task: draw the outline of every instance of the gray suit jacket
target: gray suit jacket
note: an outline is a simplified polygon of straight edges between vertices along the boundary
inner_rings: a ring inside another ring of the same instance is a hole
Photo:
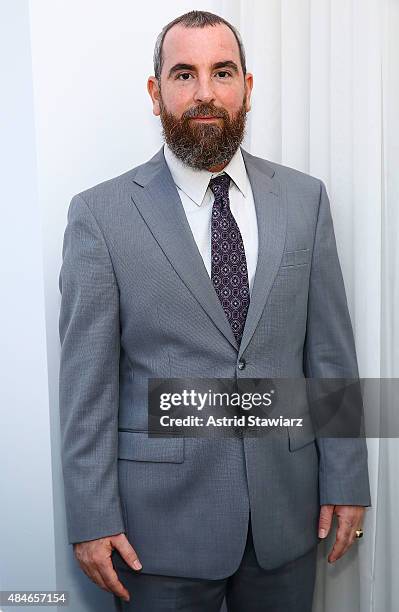
[[[318,439],[308,430],[275,437],[207,439],[147,437],[147,378],[192,377],[227,378],[316,377],[358,377],[355,347],[325,185],[317,178],[242,152],[253,191],[258,220],[259,256],[245,329],[239,348],[198,250],[161,148],[148,162],[72,197],[63,244],[63,260],[59,280],[62,297],[59,324],[61,344],[60,381],[60,414],[64,485],[69,543],[125,532],[141,559],[145,573],[217,579],[231,575],[239,566],[245,545],[248,516],[251,510],[254,544],[260,565],[269,570],[300,556],[318,542],[317,527],[320,504],[348,504],[371,505],[365,440]]]

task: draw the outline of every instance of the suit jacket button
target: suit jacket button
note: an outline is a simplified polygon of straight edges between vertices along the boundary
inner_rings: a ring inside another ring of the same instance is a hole
[[[238,367],[241,371],[242,370],[246,367],[246,363],[245,359],[240,359],[238,363]]]

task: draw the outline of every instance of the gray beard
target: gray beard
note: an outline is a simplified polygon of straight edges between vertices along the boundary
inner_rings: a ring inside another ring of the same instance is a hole
[[[181,124],[174,123],[175,119],[163,107],[161,113],[162,131],[164,140],[175,155],[181,162],[197,170],[204,170],[229,162],[244,139],[247,114],[243,105],[239,112],[234,119],[221,127],[216,125],[206,124],[197,124],[194,130],[182,129]]]
[[[198,142],[185,142],[183,139],[177,142],[172,139],[167,139],[163,133],[164,138],[172,152],[184,163],[194,169],[201,170],[217,166],[231,160],[241,143],[244,137],[244,133],[238,138],[227,138],[222,141],[218,141],[214,134],[210,140],[209,133],[204,135]],[[210,126],[202,126],[209,129]]]

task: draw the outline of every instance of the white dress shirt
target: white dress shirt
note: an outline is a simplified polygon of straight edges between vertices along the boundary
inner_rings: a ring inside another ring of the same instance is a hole
[[[185,164],[172,152],[165,142],[164,147],[164,156],[179,194],[192,233],[209,275],[211,278],[211,218],[214,196],[209,186],[209,181],[214,177],[224,172],[230,176],[229,197],[231,211],[241,232],[246,256],[250,295],[252,290],[253,280],[257,264],[258,250],[258,233],[256,212],[251,185],[246,170],[240,147],[239,147],[230,161],[221,172],[212,173],[207,170],[196,170]]]

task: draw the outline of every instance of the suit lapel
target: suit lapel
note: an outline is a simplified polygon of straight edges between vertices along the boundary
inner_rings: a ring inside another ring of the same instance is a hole
[[[134,178],[132,199],[159,245],[182,280],[219,329],[237,351],[238,346],[230,325],[209,276],[187,220],[178,192],[166,162],[161,148],[159,152],[146,164],[142,166]]]
[[[251,339],[261,316],[280,264],[285,242],[287,219],[287,213],[285,192],[282,185],[274,176],[274,169],[265,161],[255,157],[242,149],[243,158],[252,188],[256,211],[258,228],[258,259],[250,298],[250,302],[240,347],[239,356],[243,354]]]
[[[214,323],[238,352],[242,354],[249,342],[256,328],[280,262],[284,244],[286,225],[285,198],[282,197],[280,185],[276,180],[272,180],[275,171],[267,163],[252,156],[242,149],[242,153],[253,192],[257,216],[259,239],[258,260],[245,327],[239,350],[233,333],[207,271],[188,222],[176,187],[168,167],[161,147],[151,160],[139,167],[133,179],[131,198],[161,248],[181,279]]]

